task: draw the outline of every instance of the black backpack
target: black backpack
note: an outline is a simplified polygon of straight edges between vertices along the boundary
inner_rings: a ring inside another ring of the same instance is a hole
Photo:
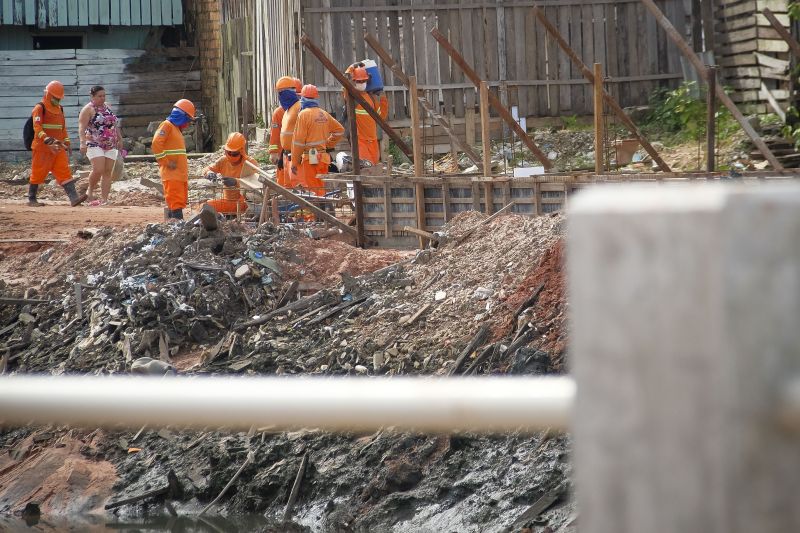
[[[24,126],[23,131],[23,139],[26,150],[31,150],[34,137],[33,118],[31,115],[27,120]],[[42,105],[42,118],[44,118],[46,111],[44,104],[40,102],[36,104],[37,106]]]

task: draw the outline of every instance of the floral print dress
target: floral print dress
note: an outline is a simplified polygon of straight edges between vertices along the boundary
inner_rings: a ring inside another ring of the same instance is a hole
[[[116,147],[117,134],[116,127],[118,119],[108,106],[99,107],[93,106],[95,111],[94,115],[90,120],[85,131],[86,138],[88,147],[99,147],[105,150],[110,150]]]

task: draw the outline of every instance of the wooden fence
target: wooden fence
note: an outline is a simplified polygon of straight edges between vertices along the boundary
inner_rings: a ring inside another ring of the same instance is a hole
[[[79,111],[89,100],[89,89],[96,84],[104,86],[107,93],[107,102],[121,119],[125,137],[147,136],[147,126],[151,121],[162,120],[168,115],[173,103],[182,97],[200,101],[200,77],[199,66],[195,60],[196,51],[192,48],[144,50],[111,49],[93,50],[79,49],[23,51],[0,51],[0,159],[13,159],[25,154],[22,142],[22,129],[34,106],[42,98],[44,86],[53,79],[61,81],[65,87],[64,110],[71,139],[77,139],[77,124]]]

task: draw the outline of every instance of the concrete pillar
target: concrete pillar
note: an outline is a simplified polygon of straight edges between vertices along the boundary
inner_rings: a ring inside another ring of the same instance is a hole
[[[744,187],[707,185],[600,187],[582,192],[571,202],[568,239],[568,264],[572,325],[572,369],[577,385],[574,456],[581,533],[780,533],[800,530],[800,439],[774,422],[779,393],[785,381],[800,372],[800,187],[791,185]]]

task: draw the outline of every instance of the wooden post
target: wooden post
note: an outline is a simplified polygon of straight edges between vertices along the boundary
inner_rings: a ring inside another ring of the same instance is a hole
[[[360,160],[360,152],[358,142],[358,136],[355,109],[355,103],[353,99],[348,97],[346,103],[351,150],[354,180],[353,181],[356,224],[357,236],[356,245],[363,248],[366,243],[364,221],[363,185],[358,177],[361,171]]]
[[[701,79],[707,81],[706,69],[700,58],[694,53],[681,35],[653,1],[654,0],[640,0],[654,16],[659,25],[664,29],[667,35],[694,67]],[[721,84],[716,84],[716,93],[718,98],[729,110],[745,132],[765,158],[772,166],[774,170],[784,170],[783,166],[778,160],[727,94]]]
[[[480,84],[480,109],[481,131],[481,137],[483,149],[482,162],[483,176],[488,177],[492,176],[491,159],[490,116],[489,107],[489,90],[487,82],[483,81]]]
[[[262,191],[262,198],[261,209],[259,215],[258,226],[262,225],[267,219],[267,213],[269,198],[269,191],[268,187],[264,184]]]
[[[418,102],[418,89],[416,76],[409,76],[408,80],[409,84],[409,113],[411,122],[412,142],[414,156],[413,160],[414,164],[414,177],[421,177],[424,173],[424,159],[422,153],[422,134],[420,122]],[[424,185],[417,181],[414,186],[415,194],[416,224],[419,229],[425,231],[426,227],[424,191]],[[428,242],[424,237],[420,236],[419,241],[420,248],[424,248]]]
[[[716,86],[717,70],[716,66],[707,66],[707,133],[706,137],[707,143],[707,172],[715,172],[715,147],[716,125],[715,115],[716,111]]]
[[[468,145],[473,146],[476,144],[475,119],[475,111],[474,107],[467,107],[465,110],[465,132],[466,141]],[[480,158],[476,163],[479,167],[481,163]]]
[[[420,104],[433,119],[438,122],[442,128],[449,137],[451,142],[451,146],[456,146],[462,150],[476,165],[480,165],[480,159],[471,147],[469,143],[465,143],[456,135],[451,126],[452,122],[443,117],[428,100],[424,95],[419,95],[418,98]],[[404,86],[409,87],[409,77],[405,74],[389,52],[384,49],[375,37],[368,33],[365,36],[365,40],[379,56],[383,62]]]
[[[603,97],[610,109],[616,114],[619,119],[628,129],[652,158],[663,172],[671,172],[670,168],[616,101],[607,91],[603,90]],[[581,71],[583,75],[591,84],[595,83],[594,76],[592,72],[569,45],[563,36],[547,18],[543,10],[538,7],[534,7],[533,12],[536,17],[566,54]]]
[[[575,486],[582,533],[680,532],[685,533],[780,533],[800,530],[800,510],[796,502],[800,486],[800,437],[780,425],[783,385],[798,377],[800,297],[787,294],[787,287],[800,287],[800,187],[790,184],[777,190],[754,187],[737,189],[702,183],[666,187],[632,186],[624,192],[600,187],[583,191],[571,201],[566,253],[571,313],[571,373],[575,377],[577,394],[573,422]]]
[[[489,92],[489,103],[506,123],[517,135],[546,169],[551,169],[554,165],[537,146],[527,133],[513,117],[506,107],[503,106],[498,98],[493,94]],[[452,45],[437,28],[432,28],[431,34],[448,54],[455,63],[462,69],[466,76],[478,89],[481,82],[481,78],[462,56]]]
[[[602,65],[599,63],[594,63],[593,68],[594,82],[593,86],[594,104],[594,126],[595,140],[594,144],[595,150],[595,173],[599,174],[603,172],[604,168],[604,142],[603,119],[603,86]]]
[[[348,92],[376,122],[392,139],[398,147],[409,158],[413,157],[411,149],[397,133],[374,109],[358,92],[350,81],[345,77],[322,51],[307,35],[303,35],[301,39],[302,44],[311,52]]]
[[[279,200],[277,195],[272,195],[271,200],[272,217],[274,225],[279,225],[280,223]]]

